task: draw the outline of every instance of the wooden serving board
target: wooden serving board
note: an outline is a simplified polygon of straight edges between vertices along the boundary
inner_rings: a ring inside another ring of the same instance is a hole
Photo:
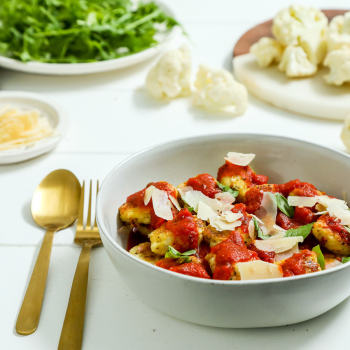
[[[250,93],[270,104],[277,106],[277,107],[301,114],[322,118],[343,120],[346,116],[350,115],[350,83],[339,87],[329,85],[324,82],[323,77],[328,72],[328,68],[321,67],[315,76],[307,78],[293,79],[289,78],[275,66],[264,68],[259,67],[254,56],[249,53],[250,46],[256,42],[262,37],[266,36],[273,37],[271,29],[272,27],[272,20],[260,24],[246,32],[238,41],[235,46],[233,52],[233,69],[236,79],[244,84]],[[325,10],[323,11],[330,21],[334,16],[348,12],[345,10]]]

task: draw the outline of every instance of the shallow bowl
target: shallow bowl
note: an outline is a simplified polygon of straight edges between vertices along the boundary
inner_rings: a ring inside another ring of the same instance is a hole
[[[218,169],[224,162],[223,157],[230,151],[245,153],[255,153],[256,157],[252,163],[252,168],[258,172],[269,176],[269,183],[282,183],[296,178],[312,183],[318,188],[330,195],[342,198],[342,191],[350,191],[349,175],[350,171],[350,156],[321,146],[298,140],[276,136],[252,134],[220,134],[184,139],[160,145],[143,151],[129,158],[114,168],[106,178],[100,190],[97,203],[97,219],[102,241],[113,264],[128,286],[147,304],[164,313],[180,319],[199,324],[217,327],[244,328],[280,326],[304,321],[320,315],[336,306],[350,295],[350,264],[345,264],[330,270],[288,278],[250,281],[222,281],[201,279],[183,275],[162,269],[137,259],[125,250],[127,241],[127,236],[116,231],[121,225],[118,215],[118,209],[125,201],[127,196],[144,188],[148,182],[165,180],[176,186],[191,177],[201,173],[209,173],[215,177]]]

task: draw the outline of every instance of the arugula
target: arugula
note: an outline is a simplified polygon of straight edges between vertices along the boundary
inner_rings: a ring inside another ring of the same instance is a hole
[[[284,237],[289,237],[302,236],[304,240],[308,235],[309,235],[312,229],[314,223],[310,223],[310,224],[305,225],[298,228],[292,229],[290,229],[286,231]]]
[[[216,181],[219,188],[224,192],[229,192],[233,197],[237,197],[239,193],[240,192],[232,189],[228,186],[226,186],[217,181]]]
[[[168,31],[179,23],[173,18],[166,15],[160,7],[154,2],[140,3],[134,9],[132,1],[127,0],[1,0],[0,11],[0,55],[25,62],[30,61],[53,63],[72,63],[93,62],[113,59],[133,54],[145,50],[158,44],[155,34]]]
[[[350,261],[350,256],[348,257],[343,257],[342,260],[343,265],[344,264]]]
[[[278,208],[286,215],[290,218],[292,218],[294,215],[295,208],[289,205],[288,202],[288,201],[282,194],[276,193],[275,195]]]
[[[321,250],[319,245],[315,246],[312,250],[313,251],[317,254],[317,261],[319,264],[322,270],[326,269],[325,268],[325,261],[324,256]]]
[[[196,252],[196,250],[190,250],[186,252],[182,253],[181,253],[174,248],[170,246],[168,248],[168,252],[165,254],[165,258],[177,259],[181,259],[180,263],[187,263],[191,262],[191,260],[189,256],[195,254]]]
[[[259,238],[263,239],[267,239],[271,238],[270,236],[266,235],[264,235],[258,224],[257,220],[253,217],[252,219],[254,223],[255,229],[257,231],[258,235]]]

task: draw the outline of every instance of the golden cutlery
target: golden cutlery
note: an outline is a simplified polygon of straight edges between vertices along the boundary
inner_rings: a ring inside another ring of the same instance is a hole
[[[16,325],[16,333],[23,335],[28,335],[35,332],[39,322],[51,254],[54,233],[67,227],[74,223],[78,216],[79,200],[81,190],[80,183],[73,173],[67,170],[62,169],[51,172],[44,178],[37,188],[34,194],[31,205],[31,210],[34,221],[40,226],[47,230],[42,243],[32,274],[18,317]]]
[[[102,244],[96,221],[96,217],[95,219],[93,228],[91,228],[91,209],[92,183],[90,180],[90,188],[88,214],[86,226],[85,229],[83,224],[84,204],[84,198],[85,182],[83,182],[80,201],[76,234],[74,242],[75,243],[83,246],[79,259],[73,281],[68,305],[63,326],[59,343],[58,350],[76,350],[81,349],[82,343],[84,323],[85,306],[87,290],[88,277],[90,254],[92,246],[98,245]],[[97,180],[97,187],[96,196],[97,196],[99,185]]]

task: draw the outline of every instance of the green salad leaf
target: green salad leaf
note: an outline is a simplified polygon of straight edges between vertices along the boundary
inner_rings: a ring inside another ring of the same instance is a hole
[[[295,208],[294,207],[289,205],[288,202],[288,201],[282,194],[276,193],[275,195],[278,208],[286,215],[290,218],[292,218],[294,215]]]
[[[342,260],[343,265],[344,264],[350,261],[350,256],[348,257],[343,257]]]
[[[233,197],[237,197],[239,193],[240,192],[232,189],[228,186],[226,186],[217,181],[216,181],[219,188],[224,192],[229,192]]]
[[[129,0],[0,0],[0,55],[25,62],[32,61],[51,63],[86,63],[113,59],[133,54],[157,45],[158,41],[154,35],[165,33],[179,23],[173,18],[169,16],[154,2],[134,4]]]
[[[189,256],[195,254],[196,252],[196,250],[195,249],[187,251],[183,253],[181,253],[174,248],[170,246],[168,247],[168,251],[165,255],[165,258],[177,259],[181,259],[180,263],[186,263],[191,262],[191,260]]]
[[[322,270],[326,269],[325,268],[325,261],[324,256],[321,250],[319,245],[315,246],[312,250],[313,251],[317,254],[317,261],[319,264]]]
[[[267,239],[272,238],[268,235],[264,235],[258,224],[257,220],[253,217],[252,219],[254,223],[255,230],[257,231],[258,237],[264,240],[265,239]]]
[[[311,223],[294,229],[290,229],[286,231],[284,237],[289,237],[302,236],[304,240],[308,235],[309,235],[312,229],[314,223]]]

